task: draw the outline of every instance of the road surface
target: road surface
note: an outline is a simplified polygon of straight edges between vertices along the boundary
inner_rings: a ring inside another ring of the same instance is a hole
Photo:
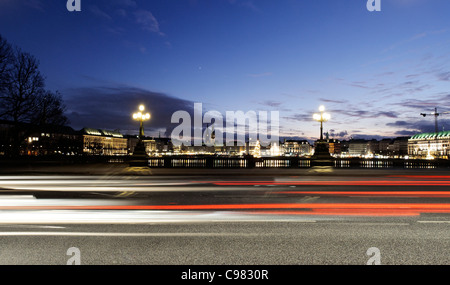
[[[60,171],[3,173],[0,178],[0,264],[47,264],[62,265],[74,262],[72,249],[80,250],[77,254],[80,264],[189,265],[267,265],[388,264],[450,264],[450,175],[448,171],[430,170],[340,170],[318,168],[295,171],[265,170],[261,172],[239,170],[216,172],[197,170],[166,170],[162,171],[142,169],[142,173],[128,170],[84,173],[60,169]]]

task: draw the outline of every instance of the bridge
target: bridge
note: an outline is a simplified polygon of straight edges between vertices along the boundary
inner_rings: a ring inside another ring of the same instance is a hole
[[[285,156],[275,157],[266,157],[258,158],[251,156],[239,156],[176,155],[172,156],[152,157],[144,158],[143,165],[152,168],[182,168],[215,169],[245,169],[272,168],[283,169],[310,168],[317,165],[322,165],[315,159],[304,157],[289,157]],[[450,160],[446,159],[439,159],[429,160],[425,159],[363,158],[351,157],[353,158],[332,158],[325,164],[332,167],[341,169],[350,168],[377,168],[381,169],[396,168],[402,168],[406,169],[411,168],[450,168]],[[133,160],[132,156],[39,156],[37,157],[24,157],[13,159],[4,157],[0,159],[0,165],[7,168],[14,166],[27,165],[74,165],[99,163],[116,164],[128,164]]]
[[[148,158],[148,166],[155,168],[309,168],[316,165],[322,165],[315,160],[310,158],[294,157],[270,157],[256,158],[251,156],[241,157],[200,156],[170,156],[166,157],[152,157]],[[442,159],[427,160],[425,159],[395,159],[391,158],[385,159],[349,158],[334,158],[329,161],[329,165],[336,168],[446,168],[450,167],[450,160]]]

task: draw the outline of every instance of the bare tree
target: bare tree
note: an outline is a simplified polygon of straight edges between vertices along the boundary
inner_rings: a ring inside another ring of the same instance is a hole
[[[64,113],[66,108],[62,100],[61,93],[57,92],[46,91],[38,95],[37,99],[35,112],[33,116],[33,123],[42,125],[44,124],[59,125],[64,125],[68,124],[68,120]]]
[[[0,96],[0,116],[13,121],[14,123],[23,122],[29,122],[36,107],[36,105],[38,96],[43,92],[44,80],[38,69],[39,63],[33,56],[16,48],[14,56],[15,56],[9,75],[9,79],[7,83],[6,89]]]
[[[10,44],[0,35],[0,94],[5,91],[7,84],[9,80],[8,78],[9,74],[13,61],[13,57],[12,48]]]
[[[0,91],[0,118],[12,121],[13,125],[11,137],[12,143],[12,155],[20,155],[20,145],[26,135],[26,132],[20,123],[29,123],[36,109],[38,95],[43,93],[44,80],[38,69],[38,61],[31,55],[22,51],[18,48],[13,51],[13,60],[6,74],[3,79],[2,87]]]
[[[10,138],[12,142],[12,154],[17,156],[20,152],[20,144],[31,130],[30,126],[22,123],[31,123],[35,125],[43,124],[62,125],[67,124],[68,120],[64,115],[65,107],[62,101],[61,95],[57,92],[46,91],[44,88],[44,79],[39,70],[39,63],[35,57],[28,53],[22,51],[18,48],[13,49],[5,39],[0,36],[0,118],[11,121],[12,125]]]

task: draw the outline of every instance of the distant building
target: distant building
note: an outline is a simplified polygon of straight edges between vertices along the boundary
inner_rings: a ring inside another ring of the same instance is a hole
[[[128,155],[128,150],[127,139],[122,134],[117,131],[111,131],[99,129],[85,128],[81,130],[83,149],[83,154],[92,155]]]
[[[349,155],[355,157],[359,157],[367,155],[369,147],[368,142],[367,140],[361,139],[354,139],[349,141],[349,145],[348,150]]]
[[[391,139],[385,138],[387,139],[381,139],[383,140],[379,141],[379,154],[383,156],[388,156],[390,153],[390,146],[392,142],[392,139]]]
[[[14,154],[31,156],[52,155],[76,155],[82,150],[81,141],[81,137],[80,133],[67,126],[51,125],[37,125],[29,123],[19,123],[15,124],[14,122],[5,120],[0,120],[0,155],[16,155]]]
[[[143,141],[145,148],[146,153],[149,155],[160,155],[170,153],[173,151],[173,146],[170,138],[165,138],[157,137],[159,138],[149,137],[143,137]],[[126,135],[128,147],[128,154],[130,155],[134,153],[134,149],[137,144],[138,140],[138,135]]]
[[[330,154],[334,156],[342,154],[341,153],[341,143],[339,140],[335,139],[326,139],[326,142],[328,146],[329,152]]]
[[[349,149],[350,141],[346,140],[343,140],[341,141],[340,142],[341,156],[349,156]]]
[[[408,141],[409,137],[396,137],[398,138],[390,139],[383,139],[377,143],[379,148],[378,154],[382,156],[397,157],[403,157],[407,155],[408,155]],[[376,152],[373,153],[376,154]]]
[[[42,155],[77,155],[82,151],[81,136],[80,132],[74,130],[70,127],[66,126],[45,125],[41,126],[37,126],[28,132],[25,143],[22,146],[22,154],[27,155],[39,156]]]
[[[392,157],[402,157],[408,155],[408,137],[398,137],[393,139],[382,139],[380,142],[374,139],[370,140],[358,139],[353,139],[349,141],[342,142],[342,149],[348,148],[348,153],[343,150],[343,154],[347,154],[354,157],[377,157],[381,156]]]
[[[209,146],[203,145],[201,146],[186,146],[185,150],[184,152],[188,154],[194,154],[192,155],[199,154],[214,154],[215,152],[215,147],[213,146]]]
[[[408,141],[408,155],[413,157],[422,158],[443,158],[448,159],[450,155],[450,131],[442,131],[444,132],[432,133],[424,133],[415,135],[411,137]]]
[[[394,139],[390,145],[389,150],[389,156],[394,157],[402,157],[408,155],[408,145],[409,137],[399,137]]]
[[[366,155],[378,155],[380,152],[380,148],[379,141],[373,139],[367,142],[367,151]]]
[[[220,146],[215,146],[215,154],[221,155],[238,156],[243,155],[246,153],[247,149],[247,145],[240,145],[239,146],[238,141],[230,141],[225,144],[226,145]]]
[[[287,140],[285,139],[283,143],[281,145],[281,152],[288,156],[302,156],[311,155],[313,151],[313,148],[310,143],[306,140]]]
[[[11,153],[12,149],[13,139],[13,123],[10,121],[4,120],[0,120],[0,155],[6,155],[10,153]]]
[[[133,152],[138,140],[138,136],[127,135],[125,136],[118,131],[113,131],[101,129],[87,128],[77,131],[68,126],[48,125],[37,125],[26,123],[22,123],[14,124],[12,121],[0,120],[0,156],[6,156],[14,154],[33,156],[48,155],[97,155],[114,156],[131,155]],[[146,150],[149,155],[156,154],[172,153],[173,147],[170,138],[156,138],[146,137],[144,140]],[[19,149],[14,149],[14,137],[17,137],[18,144],[16,144]]]
[[[328,149],[329,153],[333,156],[337,156],[341,154],[341,143],[340,141],[336,139],[332,139],[326,138],[324,141]],[[314,149],[315,151],[318,141],[315,141],[314,144]]]

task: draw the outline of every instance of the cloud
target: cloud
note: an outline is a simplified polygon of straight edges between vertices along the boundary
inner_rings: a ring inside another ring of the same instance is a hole
[[[101,6],[91,5],[89,7],[89,11],[97,17],[101,19],[107,20],[117,26],[111,26],[106,28],[108,32],[118,35],[125,35],[125,30],[124,23],[131,22],[143,31],[157,34],[164,37],[166,35],[161,31],[159,22],[151,11],[139,8],[137,2],[133,0],[114,0]]]
[[[384,77],[389,76],[387,77],[394,75],[395,73],[391,71],[387,72],[383,72],[378,74],[373,75],[376,77]]]
[[[371,119],[373,119],[381,117],[396,118],[399,116],[396,112],[388,111],[375,111],[357,110],[353,110],[347,109],[349,110],[331,110],[330,112],[333,114],[340,114],[351,117],[357,117],[361,119],[373,118]]]
[[[95,87],[91,87],[77,88],[63,91],[64,99],[67,109],[66,114],[71,122],[73,128],[78,129],[85,127],[109,129],[111,130],[118,129],[125,133],[138,133],[138,127],[137,122],[133,121],[131,116],[133,112],[137,111],[137,107],[141,104],[145,104],[147,111],[152,114],[150,121],[146,123],[145,129],[148,131],[166,129],[166,135],[170,135],[169,130],[173,129],[176,125],[171,123],[171,117],[174,112],[180,110],[185,110],[192,114],[193,110],[193,102],[164,94],[129,86],[117,85],[112,84]]]
[[[418,133],[414,131],[402,130],[403,131],[399,131],[395,132],[396,135],[403,136],[412,136]]]
[[[450,82],[450,72],[441,72],[443,73],[438,73],[437,76],[440,81],[445,81]]]
[[[282,103],[283,102],[268,100],[267,100],[263,102],[260,102],[261,105],[272,107],[279,107]]]
[[[165,34],[160,31],[159,23],[152,13],[150,11],[146,10],[138,10],[134,13],[136,22],[140,25],[142,29],[149,32],[156,33],[162,36]]]
[[[348,131],[344,130],[344,131],[337,132],[336,130],[332,129],[329,132],[329,137],[332,138],[343,139],[347,137],[348,135]]]
[[[386,126],[399,128],[400,130],[395,133],[401,135],[411,135],[419,133],[434,132],[435,128],[434,119],[428,121],[424,120],[412,121],[396,121],[392,123],[387,123]],[[443,129],[450,129],[450,120],[446,119],[438,120],[438,126],[440,132]]]
[[[367,82],[353,82],[349,84],[351,85],[350,86],[356,87],[364,89],[368,89],[371,87],[367,86]]]
[[[103,11],[97,6],[93,5],[92,5],[90,6],[89,7],[89,11],[92,13],[96,16],[100,18],[108,20],[112,20],[112,17],[110,15]]]
[[[329,103],[333,103],[340,104],[348,103],[348,101],[346,100],[334,100],[330,99],[320,98],[319,100],[323,102]]]
[[[376,117],[383,116],[390,118],[397,118],[398,116],[395,112],[381,111],[383,112],[379,112],[375,115],[378,116]]]
[[[441,112],[450,111],[449,105],[445,102],[450,102],[450,93],[440,93],[435,95],[434,95],[425,100],[416,99],[412,99],[404,100],[400,102],[394,104],[396,105],[409,108],[414,109],[419,113],[425,112],[423,113],[434,111],[434,107],[438,107],[440,113]]]
[[[314,121],[312,115],[304,114],[293,114],[295,115],[287,116],[282,117],[283,119],[291,121],[300,122],[309,122]]]
[[[411,126],[411,123],[410,122],[402,121],[397,121],[393,123],[388,123],[385,125],[390,126],[396,126],[396,127],[400,126],[404,127],[402,126]]]
[[[350,136],[352,137],[350,138],[355,139],[372,140],[376,139],[375,140],[379,141],[386,138],[390,138],[392,137],[378,135],[374,135],[360,134],[354,134]]]
[[[447,31],[446,29],[440,29],[442,30],[429,31],[418,33],[414,35],[409,38],[398,42],[393,44],[389,47],[383,50],[383,52],[385,52],[393,50],[399,47],[399,46],[406,45],[417,40],[419,40],[431,35],[436,35],[444,33],[448,32]]]

